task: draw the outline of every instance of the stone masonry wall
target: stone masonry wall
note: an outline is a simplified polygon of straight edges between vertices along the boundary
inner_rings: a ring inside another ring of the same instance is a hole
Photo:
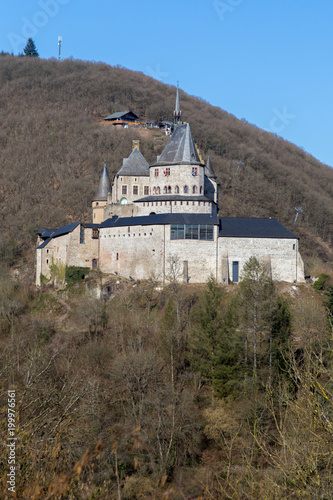
[[[224,262],[227,258],[228,268],[228,280],[233,281],[232,271],[233,261],[239,262],[239,275],[241,280],[244,265],[252,255],[261,262],[270,257],[272,280],[292,282],[296,280],[300,282],[304,281],[304,265],[298,250],[298,239],[262,238],[227,238],[223,237],[219,239],[219,254],[218,277],[219,281],[223,280],[224,275],[223,270]]]

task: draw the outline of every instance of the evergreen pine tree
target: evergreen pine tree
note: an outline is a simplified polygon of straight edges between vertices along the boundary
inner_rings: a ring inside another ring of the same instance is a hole
[[[208,289],[205,293],[202,302],[196,310],[194,315],[195,325],[191,335],[189,360],[194,370],[200,373],[203,380],[211,383],[213,388],[218,396],[222,397],[230,395],[235,395],[241,376],[240,362],[241,354],[239,347],[237,347],[236,324],[233,308],[227,302],[227,298],[225,293],[212,278],[208,283]]]
[[[32,38],[29,38],[26,45],[24,49],[24,54],[25,56],[34,57],[39,57],[39,54],[36,48],[36,47],[35,43]]]

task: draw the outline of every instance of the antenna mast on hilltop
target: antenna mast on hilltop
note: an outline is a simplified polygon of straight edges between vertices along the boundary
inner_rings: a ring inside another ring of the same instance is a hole
[[[58,59],[60,62],[61,58],[61,48],[62,40],[62,36],[58,36],[58,39],[59,53]]]

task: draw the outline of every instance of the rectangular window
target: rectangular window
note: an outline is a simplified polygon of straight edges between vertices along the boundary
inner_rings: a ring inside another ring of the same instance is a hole
[[[155,168],[154,171],[154,176],[157,177],[158,177],[159,173],[159,169],[157,168]]]
[[[170,176],[170,168],[169,167],[165,169],[165,174],[166,176]]]
[[[99,237],[99,230],[97,229],[93,229],[92,234],[92,239],[98,239]]]
[[[149,195],[149,186],[144,186],[144,195]]]
[[[239,281],[239,262],[237,261],[233,261],[232,264],[232,280],[235,284],[236,283]]]
[[[138,186],[133,186],[133,195],[137,195],[138,193]]]
[[[175,224],[171,224],[170,229],[170,240],[187,239],[213,241],[214,237],[214,225],[189,225]]]
[[[198,174],[198,168],[196,167],[192,167],[192,174],[193,176],[197,176]]]
[[[125,195],[127,194],[127,187],[128,186],[124,185],[122,187],[122,194]]]
[[[184,239],[184,225],[178,224],[171,224],[171,228],[170,239],[173,240]]]
[[[85,230],[84,226],[80,225],[80,244],[84,244],[85,242]]]

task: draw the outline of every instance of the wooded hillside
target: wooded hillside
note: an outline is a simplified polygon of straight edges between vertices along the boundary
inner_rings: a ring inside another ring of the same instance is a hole
[[[0,423],[3,446],[0,453],[0,498],[45,499],[195,499],[328,499],[333,497],[333,298],[332,273],[320,275],[314,286],[272,283],[265,267],[252,257],[245,265],[243,280],[237,285],[220,286],[211,278],[206,285],[180,285],[172,274],[163,290],[153,279],[142,282],[103,276],[97,269],[81,280],[83,268],[53,265],[51,280],[39,290],[12,265],[21,254],[32,275],[36,229],[57,226],[78,219],[90,219],[90,205],[105,159],[112,175],[131,152],[131,140],[140,138],[141,150],[148,161],[153,162],[168,140],[159,130],[118,130],[98,122],[110,112],[131,109],[144,119],[172,118],[176,90],[133,71],[80,61],[45,61],[34,58],[0,56],[0,143],[1,185],[0,213],[2,228],[0,239]],[[292,145],[239,120],[197,98],[181,94],[182,117],[189,121],[203,158],[209,152],[220,183],[220,215],[275,217],[301,236],[301,249],[311,269],[331,266],[333,170]],[[304,210],[294,228],[295,206],[301,204]],[[8,480],[16,485],[9,491]]]
[[[140,73],[104,64],[69,60],[62,61],[15,57],[2,55],[0,59],[0,148],[1,182],[0,214],[3,232],[0,251],[9,253],[16,245],[21,251],[34,244],[36,230],[42,227],[55,227],[79,219],[90,220],[90,205],[105,159],[111,175],[119,169],[123,158],[131,154],[131,140],[140,138],[142,151],[148,162],[154,161],[166,143],[167,137],[154,137],[155,131],[144,136],[134,129],[120,130],[98,124],[104,117],[112,112],[130,109],[144,119],[172,119],[175,100],[175,89]],[[193,135],[205,160],[209,151],[220,184],[220,214],[226,216],[275,217],[301,237],[301,252],[310,266],[329,261],[332,256],[333,210],[333,169],[322,164],[300,149],[282,139],[261,130],[196,97],[189,96],[180,92],[183,119],[190,122]],[[295,205],[302,205],[303,211],[294,227]]]

